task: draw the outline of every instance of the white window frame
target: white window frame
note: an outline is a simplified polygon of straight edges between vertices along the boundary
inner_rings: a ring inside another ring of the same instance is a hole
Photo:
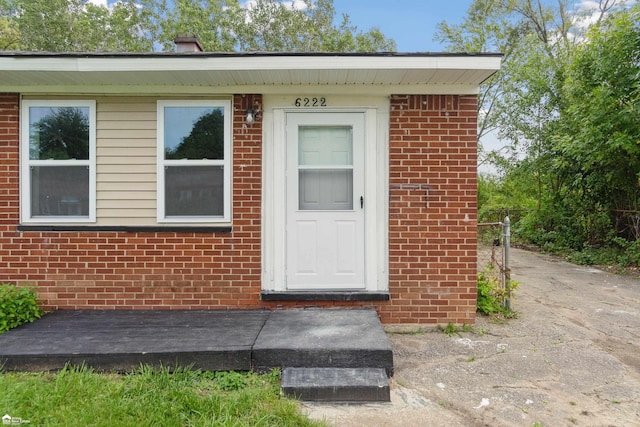
[[[22,100],[21,105],[20,141],[21,195],[21,223],[94,223],[96,219],[96,100],[36,100]],[[89,160],[30,160],[30,107],[70,107],[89,108]],[[69,166],[87,166],[89,170],[89,203],[88,216],[32,216],[31,197],[31,177],[30,170],[31,166],[53,166],[62,164]]]
[[[231,148],[232,140],[232,114],[231,101],[227,100],[157,100],[157,223],[230,223],[231,219],[232,165],[232,152]],[[165,107],[203,107],[224,108],[224,159],[205,159],[165,160],[164,125],[164,115]],[[223,190],[223,216],[175,216],[167,217],[165,213],[165,166],[223,166]]]

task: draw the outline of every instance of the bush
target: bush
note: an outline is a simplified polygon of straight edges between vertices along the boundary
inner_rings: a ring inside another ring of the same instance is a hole
[[[501,285],[498,279],[495,264],[489,263],[483,270],[478,273],[477,288],[477,310],[483,314],[490,315],[499,312],[502,308],[502,300],[503,294]]]
[[[0,334],[27,322],[32,322],[42,316],[44,312],[42,308],[38,305],[38,300],[35,290],[28,287],[23,287],[19,288],[11,284],[2,284],[0,287]]]
[[[615,237],[617,238],[612,239],[614,245],[621,249],[616,261],[619,265],[623,267],[636,266],[640,266],[640,240],[627,241],[627,240],[619,237]]]
[[[499,279],[497,268],[493,263],[488,263],[483,270],[478,273],[477,288],[477,311],[486,315],[502,315],[505,317],[514,317],[515,313],[504,306],[504,302],[507,295],[507,291],[502,285]],[[518,287],[518,282],[510,281],[510,286],[512,292]]]

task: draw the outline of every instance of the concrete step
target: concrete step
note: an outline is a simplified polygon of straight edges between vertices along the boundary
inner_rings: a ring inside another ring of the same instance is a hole
[[[301,310],[277,310],[271,313],[260,333],[253,347],[252,364],[254,370],[261,372],[277,368],[283,369],[288,367],[305,368],[384,368],[389,376],[393,375],[393,352],[375,310],[365,309],[340,310],[336,309],[305,309]]]
[[[282,370],[281,389],[285,395],[306,401],[325,402],[390,402],[390,391],[388,378],[384,368],[295,368],[289,367]]]

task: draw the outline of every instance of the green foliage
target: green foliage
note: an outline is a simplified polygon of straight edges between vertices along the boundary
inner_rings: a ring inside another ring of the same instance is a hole
[[[497,222],[502,221],[507,214],[513,221],[518,219],[524,212],[535,209],[536,205],[535,194],[535,188],[532,187],[530,178],[518,173],[511,173],[501,178],[489,175],[487,176],[481,174],[478,178],[478,222]]]
[[[565,193],[574,203],[576,211],[574,217],[583,228],[583,240],[590,245],[607,243],[613,236],[613,210],[637,211],[639,207],[640,147],[638,136],[640,132],[640,86],[638,82],[640,70],[640,29],[637,24],[640,4],[632,8],[610,15],[588,33],[589,42],[577,47],[567,69],[563,87],[565,107],[562,111],[562,120],[554,135],[560,157],[556,162],[556,173],[566,177]],[[639,236],[628,236],[635,240]]]
[[[16,327],[28,322],[32,322],[39,318],[43,315],[44,311],[38,304],[37,296],[35,291],[28,287],[17,287],[11,284],[2,284],[0,287],[0,333]]]
[[[628,241],[626,238],[616,237],[611,240],[611,245],[600,247],[594,247],[586,246],[582,249],[570,252],[567,256],[567,260],[574,263],[584,265],[612,265],[624,268],[629,267],[636,267],[640,266],[640,240]]]
[[[228,374],[182,369],[154,368],[143,366],[134,372],[124,375],[98,374],[85,367],[68,367],[57,373],[0,373],[0,408],[6,413],[29,420],[31,425],[62,426],[73,425],[126,426],[310,426],[322,424],[311,421],[301,414],[295,403],[281,397],[277,372],[264,375],[252,373],[228,373],[230,377],[243,378],[233,383],[244,385],[227,388],[222,387],[217,380]]]
[[[64,107],[55,109],[52,108],[48,114],[32,125],[30,143],[31,150],[30,155],[32,159],[54,159],[58,160],[79,159],[89,159],[89,123],[88,112],[84,112],[81,108]]]
[[[224,391],[237,391],[243,389],[247,384],[247,376],[241,373],[233,371],[226,372],[217,372],[214,374],[214,378],[218,387]]]
[[[223,111],[216,109],[208,113],[204,114],[196,120],[189,135],[184,137],[182,141],[174,148],[165,148],[166,159],[224,159],[224,120]]]
[[[492,161],[501,176],[479,181],[479,220],[487,222],[490,215],[497,210],[522,209],[527,213],[512,223],[512,234],[517,240],[537,245],[546,251],[568,253],[575,262],[588,263],[614,262],[623,265],[637,263],[635,243],[640,236],[636,212],[640,210],[640,86],[640,28],[637,24],[640,5],[625,7],[619,2],[601,1],[589,12],[569,7],[566,0],[551,3],[538,0],[475,0],[469,11],[469,18],[459,27],[444,27],[447,38],[456,43],[475,41],[481,45],[485,40],[506,41],[507,27],[520,32],[506,44],[500,89],[491,96],[487,90],[480,96],[484,103],[485,120],[498,126],[501,139],[519,152],[519,156],[512,156],[513,152],[483,153],[482,161]],[[484,15],[490,23],[501,22],[497,27],[474,25],[475,19]]]
[[[504,293],[502,287],[498,278],[495,265],[490,262],[483,270],[478,273],[477,290],[477,310],[483,314],[490,315],[501,312]]]
[[[276,0],[258,0],[249,7],[231,7],[225,10],[228,15],[227,25],[236,36],[234,46],[239,50],[310,52],[325,51],[346,52],[391,51],[395,50],[395,41],[386,38],[377,27],[363,33],[351,23],[348,15],[344,14],[339,25],[334,25],[335,11],[332,0],[304,0],[292,4]],[[295,4],[302,4],[298,9]]]
[[[616,258],[617,263],[622,267],[635,266],[640,266],[640,240],[629,241],[620,237],[613,239],[614,244],[618,246],[621,251]],[[601,264],[606,264],[604,263],[598,263]]]
[[[451,336],[457,332],[457,328],[453,323],[449,323],[444,327],[440,327],[441,331],[447,335]]]
[[[395,51],[395,41],[386,38],[378,28],[362,31],[352,24],[347,14],[343,16],[339,25],[334,24],[335,11],[332,0],[304,0],[297,2],[278,0],[260,0],[242,3],[236,0],[121,0],[106,7],[93,4],[84,0],[1,0],[0,8],[0,48],[61,52],[65,51],[136,52],[152,51],[158,48],[167,51],[174,50],[173,41],[178,34],[191,33],[197,35],[204,49],[210,51],[258,50],[263,51],[336,51],[340,52]]]
[[[477,287],[477,311],[483,314],[490,316],[499,315],[505,317],[513,317],[516,313],[504,307],[504,302],[507,295],[507,290],[502,284],[499,278],[499,272],[494,263],[488,263],[478,274]],[[509,284],[511,291],[517,290],[518,282],[511,281]]]
[[[109,9],[89,3],[84,0],[7,0],[0,3],[0,17],[11,21],[15,28],[19,39],[15,46],[27,50],[52,51],[56,52],[67,51],[148,51],[153,49],[153,41],[150,37],[153,32],[153,26],[147,11],[138,7],[136,0],[126,0],[117,2]]]
[[[20,48],[19,41],[19,34],[16,23],[9,19],[4,17],[0,17],[0,50],[16,50]]]
[[[464,324],[461,326],[457,326],[452,323],[449,323],[444,327],[440,325],[437,326],[437,330],[449,336],[455,335],[461,332],[475,332],[472,325],[468,324]]]

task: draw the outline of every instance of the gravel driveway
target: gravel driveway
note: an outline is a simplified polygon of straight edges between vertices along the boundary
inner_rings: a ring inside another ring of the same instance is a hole
[[[433,330],[417,334],[388,334],[394,348],[395,370],[392,387],[392,402],[388,404],[344,405],[303,404],[312,418],[326,419],[329,424],[346,426],[640,426],[640,279],[578,266],[547,256],[522,250],[512,249],[512,278],[520,283],[512,304],[519,316],[500,325],[480,316],[472,331],[449,336]]]

